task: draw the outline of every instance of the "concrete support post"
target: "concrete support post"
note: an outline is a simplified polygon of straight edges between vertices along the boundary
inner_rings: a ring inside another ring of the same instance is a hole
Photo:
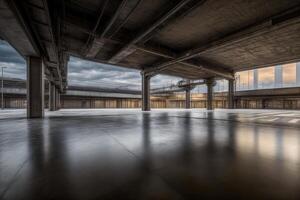
[[[187,88],[185,92],[185,107],[186,109],[190,109],[191,107],[191,92],[190,88]]]
[[[44,65],[42,59],[38,57],[28,57],[27,60],[27,117],[30,118],[42,118],[44,115]]]
[[[59,89],[56,88],[55,91],[55,110],[59,110],[60,108],[60,94]]]
[[[61,95],[59,91],[58,96],[58,109],[61,109],[61,103],[60,98],[61,100]]]
[[[54,84],[50,82],[49,85],[49,110],[51,111],[55,111],[55,97],[56,99],[55,95],[56,93],[55,91],[56,89]]]
[[[150,99],[150,79],[151,77],[142,72],[141,74],[142,76],[142,111],[150,111],[150,102],[151,104]]]
[[[208,79],[206,80],[207,90],[207,110],[213,110],[213,87],[215,84],[215,83],[214,79]]]
[[[228,80],[228,109],[233,109],[235,108],[234,101],[234,86],[235,82],[232,78],[232,80]]]
[[[190,86],[188,86],[184,89],[186,89],[185,92],[185,107],[186,109],[190,109],[191,107],[191,90]],[[186,84],[190,84],[190,80],[185,81],[188,83]]]

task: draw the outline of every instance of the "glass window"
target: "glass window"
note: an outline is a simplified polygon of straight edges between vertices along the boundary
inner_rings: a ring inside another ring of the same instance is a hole
[[[238,72],[235,74],[236,80],[236,90],[248,90],[259,89],[274,88],[289,87],[293,87],[300,86],[300,68],[299,66],[299,71],[297,73],[297,63],[290,63],[290,64],[268,67],[257,69],[256,68],[256,74],[254,70],[250,70]],[[255,85],[254,80],[254,79],[258,81]],[[299,81],[297,85],[297,83],[298,79]],[[299,75],[296,74],[298,73]]]
[[[239,72],[236,74],[236,78],[237,90],[246,90],[253,89],[253,70],[250,70],[246,71]]]
[[[214,90],[215,92],[219,92],[228,91],[228,81],[223,79],[222,80],[218,80],[216,81],[216,85],[214,86]]]
[[[258,87],[261,88],[270,88],[274,87],[275,71],[274,67],[266,67],[268,68],[264,68],[258,69]]]
[[[283,81],[283,85],[286,87],[287,86],[292,86],[296,84],[296,63],[290,63],[292,64],[287,64],[283,65],[282,72]]]

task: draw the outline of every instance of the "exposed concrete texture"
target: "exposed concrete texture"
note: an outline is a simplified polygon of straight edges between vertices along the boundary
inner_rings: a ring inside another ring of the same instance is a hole
[[[150,109],[150,80],[151,77],[145,74],[146,73],[141,73],[142,79],[142,110],[145,111],[149,111]]]
[[[19,19],[21,13],[19,13],[16,9],[14,1],[9,1],[1,0],[0,3],[0,34],[3,39],[7,41],[23,56],[37,56],[39,55],[39,51],[35,45],[31,34],[28,30],[26,26],[27,25],[24,21],[20,21]]]
[[[37,57],[28,57],[27,60],[27,114],[28,118],[42,118],[44,115],[44,66],[43,61],[41,58]]]
[[[190,109],[191,107],[191,93],[190,89],[186,89],[185,94],[185,107],[186,109]]]
[[[49,110],[51,111],[55,111],[55,101],[56,97],[55,96],[56,94],[55,89],[56,91],[55,86],[55,85],[51,83],[49,83]]]
[[[208,79],[206,80],[207,90],[207,110],[213,110],[213,87],[215,84],[215,80],[213,79]]]
[[[234,104],[234,87],[235,83],[234,85],[235,81],[233,80],[228,80],[228,107],[229,109],[233,109],[235,107]]]
[[[55,110],[59,110],[60,108],[60,94],[59,89],[55,88]]]
[[[66,88],[67,72],[66,68],[69,56],[72,55],[104,63],[112,63],[120,66],[142,70],[148,70],[152,73],[161,73],[180,76],[184,78],[193,79],[220,77],[233,80],[233,72],[245,69],[250,69],[292,62],[300,60],[300,37],[299,33],[300,23],[300,0],[279,0],[267,1],[255,0],[249,1],[239,0],[229,1],[225,0],[211,1],[204,0],[158,1],[142,1],[136,0],[128,1],[77,1],[71,0],[66,3],[59,1],[40,0],[30,1],[2,0],[1,4],[0,37],[7,39],[23,56],[29,53],[34,54],[35,47],[48,59],[46,63],[48,71],[56,80],[57,86]]]

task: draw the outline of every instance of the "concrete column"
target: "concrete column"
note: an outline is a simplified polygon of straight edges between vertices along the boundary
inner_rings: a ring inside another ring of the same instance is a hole
[[[59,89],[55,88],[55,110],[59,110],[60,108],[60,94]]]
[[[28,57],[27,60],[27,117],[30,118],[42,118],[44,115],[44,65],[42,59],[38,57]]]
[[[234,85],[235,81],[233,80],[228,80],[228,109],[234,109],[235,105],[234,107]]]
[[[213,87],[215,83],[214,79],[208,79],[206,80],[207,90],[207,110],[213,110]]]
[[[185,107],[186,109],[190,109],[191,107],[191,89],[189,85],[187,88],[186,86],[185,95]],[[188,85],[190,82],[190,80],[185,81],[187,82]]]
[[[60,102],[61,98],[61,93],[59,91],[58,96],[58,109],[61,109],[61,100]],[[91,105],[91,104],[90,103],[90,105]]]
[[[55,86],[54,84],[50,82],[49,85],[49,110],[51,111],[55,111],[55,97],[56,91],[55,93],[56,88],[55,90]]]
[[[185,107],[186,109],[190,109],[191,107],[191,91],[188,87],[188,89],[186,89],[185,94]]]
[[[150,111],[150,102],[151,104],[150,99],[150,79],[151,77],[142,72],[141,74],[142,76],[142,111]]]
[[[300,62],[296,63],[296,82],[297,86],[300,86]]]

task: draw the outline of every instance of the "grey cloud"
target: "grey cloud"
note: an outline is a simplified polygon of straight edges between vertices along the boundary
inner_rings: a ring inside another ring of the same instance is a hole
[[[114,66],[110,65],[97,63],[76,58],[72,57],[69,62],[69,70],[68,79],[70,84],[76,84],[93,85],[98,86],[102,84],[104,86],[126,87],[134,89],[140,89],[141,85],[141,76],[139,71],[137,70],[119,67]],[[170,76],[159,75],[151,78],[151,83],[152,87],[157,87],[166,86],[172,84],[176,84],[181,78],[174,77]]]
[[[124,87],[132,89],[140,89],[141,85],[141,78],[139,70],[130,69],[104,64],[97,63],[76,58],[72,57],[69,62],[69,71],[68,78],[70,84],[75,84],[79,85],[80,84],[96,86]],[[166,86],[170,84],[173,84],[182,79],[175,77],[159,75],[151,79],[151,83],[152,87]]]
[[[137,70],[119,67],[114,66],[106,64],[102,64],[85,60],[80,59],[75,57],[71,57],[68,66],[68,81],[70,85],[74,84],[79,85],[84,85],[104,87],[115,87],[133,89],[141,89],[141,79],[140,72]],[[26,79],[26,63],[24,59],[6,42],[0,40],[0,66],[4,66],[8,67],[4,71],[4,76],[9,77]],[[180,79],[175,77],[165,76],[159,75],[151,79],[151,83],[152,87],[157,87],[164,86],[168,85],[172,83],[176,83]]]
[[[7,42],[3,41],[0,40],[0,58],[1,62],[8,63],[20,64],[25,65],[25,61],[16,51],[16,50],[11,47]]]
[[[6,67],[4,70],[4,76],[9,77],[25,79],[26,73],[26,67],[25,60],[17,53],[15,49],[10,46],[7,42],[3,41],[0,40],[0,66],[5,67]]]

